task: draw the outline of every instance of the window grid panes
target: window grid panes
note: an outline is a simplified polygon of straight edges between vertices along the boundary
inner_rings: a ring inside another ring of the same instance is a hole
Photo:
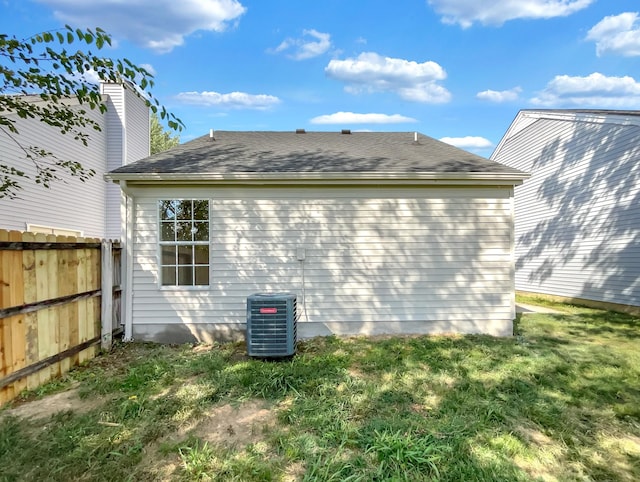
[[[161,286],[209,286],[209,235],[210,231],[209,218],[209,200],[159,200],[159,232],[161,275]]]

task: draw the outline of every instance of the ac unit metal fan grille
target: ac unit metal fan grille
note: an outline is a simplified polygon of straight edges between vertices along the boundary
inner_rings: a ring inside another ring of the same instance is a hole
[[[256,294],[247,299],[247,349],[250,356],[274,357],[281,356],[288,356],[294,354],[297,337],[296,315],[297,311],[297,302],[295,296],[290,294],[274,295]]]

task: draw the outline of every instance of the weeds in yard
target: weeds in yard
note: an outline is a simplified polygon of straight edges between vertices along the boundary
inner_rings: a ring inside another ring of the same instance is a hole
[[[395,479],[415,480],[424,477],[432,477],[439,478],[438,465],[445,453],[450,452],[449,447],[439,445],[434,438],[427,434],[416,432],[380,432],[376,430],[365,452],[375,454],[378,464],[378,476],[385,477],[390,474]]]
[[[179,453],[185,474],[195,480],[201,480],[211,473],[217,460],[214,451],[210,448],[206,442],[204,444],[196,440],[179,448]]]
[[[553,305],[561,314],[527,314],[518,320],[516,337],[502,340],[484,336],[349,338],[319,338],[303,342],[292,360],[273,362],[246,358],[242,344],[227,344],[204,347],[131,344],[118,346],[113,353],[97,358],[29,398],[76,384],[81,397],[103,397],[105,401],[85,413],[64,411],[35,419],[23,419],[7,411],[0,413],[0,480],[240,480],[244,481],[283,480],[363,481],[376,480],[640,480],[640,321],[630,316],[563,305]],[[274,414],[266,420],[264,411]]]
[[[250,447],[246,451],[238,453],[225,449],[212,447],[196,439],[190,441],[178,450],[182,463],[182,471],[179,475],[180,478],[188,480],[208,480],[217,479],[244,481],[256,480],[254,481],[275,480],[274,466],[266,459],[264,455]]]

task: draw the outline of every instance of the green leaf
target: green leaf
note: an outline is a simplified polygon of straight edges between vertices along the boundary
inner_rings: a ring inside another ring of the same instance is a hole
[[[5,60],[0,66],[0,135],[11,135],[9,142],[17,142],[24,153],[24,158],[33,163],[38,174],[30,181],[47,186],[58,179],[63,170],[73,176],[83,180],[84,173],[91,171],[70,163],[55,164],[51,153],[44,150],[20,145],[20,137],[13,135],[20,134],[17,122],[6,117],[6,112],[13,112],[16,118],[30,121],[39,121],[55,129],[62,135],[68,135],[74,140],[86,146],[91,140],[89,132],[100,131],[100,124],[89,111],[98,109],[102,114],[108,109],[102,100],[99,87],[85,82],[77,76],[93,69],[101,80],[117,82],[125,79],[138,84],[139,89],[134,89],[133,93],[142,98],[146,106],[153,112],[161,112],[163,118],[170,119],[169,127],[175,131],[181,128],[182,122],[167,111],[151,93],[150,88],[154,86],[153,75],[124,57],[120,59],[103,58],[93,55],[86,47],[95,42],[96,48],[103,48],[105,44],[111,45],[111,38],[103,29],[79,29],[66,25],[64,29],[38,33],[24,40],[19,40],[14,36],[0,33],[0,54]],[[11,197],[21,187],[13,177],[9,179],[0,167],[0,198]],[[35,93],[39,96],[40,102],[26,102],[21,96]],[[74,98],[87,109],[70,108],[74,103],[64,102],[69,98]],[[63,47],[76,42],[80,44],[76,51],[69,52]],[[51,168],[54,164],[59,167],[58,172]]]

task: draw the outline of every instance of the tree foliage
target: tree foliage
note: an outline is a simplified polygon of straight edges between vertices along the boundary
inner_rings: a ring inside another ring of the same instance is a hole
[[[171,131],[166,131],[160,121],[158,114],[154,112],[151,116],[150,125],[150,152],[152,155],[172,148],[178,145],[180,140],[178,135],[174,135]]]
[[[7,136],[20,147],[26,158],[32,161],[36,169],[33,181],[46,187],[66,173],[85,181],[95,173],[77,161],[59,158],[42,147],[24,145],[20,142],[18,129],[15,117],[38,120],[58,130],[61,134],[68,135],[87,146],[90,130],[100,131],[100,125],[88,116],[88,110],[98,109],[103,114],[107,107],[102,101],[99,84],[91,80],[96,78],[101,81],[126,83],[133,88],[135,93],[145,99],[152,112],[167,122],[169,128],[178,131],[183,127],[182,121],[166,110],[150,92],[154,84],[152,73],[126,59],[113,59],[94,54],[89,50],[92,46],[99,50],[111,43],[111,36],[101,29],[77,29],[67,26],[62,30],[44,32],[25,39],[0,33],[0,133]],[[15,198],[22,184],[29,176],[14,166],[6,164],[0,158],[0,197]],[[70,48],[77,43],[85,50]]]

